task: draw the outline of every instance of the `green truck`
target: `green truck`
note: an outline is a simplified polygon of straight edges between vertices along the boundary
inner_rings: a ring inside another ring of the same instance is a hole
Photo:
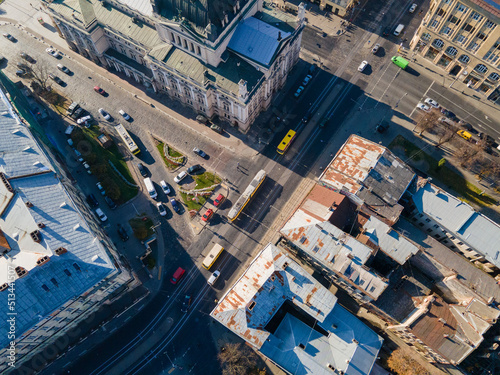
[[[409,64],[409,62],[405,59],[399,56],[393,56],[391,59],[392,62],[403,70],[406,69]]]

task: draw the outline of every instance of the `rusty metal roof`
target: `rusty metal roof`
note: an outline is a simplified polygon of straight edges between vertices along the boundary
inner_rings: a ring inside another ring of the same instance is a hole
[[[274,245],[269,244],[259,253],[236,283],[227,292],[216,307],[211,313],[211,316],[257,348],[261,347],[270,333],[264,329],[266,325],[286,299],[291,300],[295,305],[320,322],[328,315],[335,305],[337,298],[320,284],[300,266]]]

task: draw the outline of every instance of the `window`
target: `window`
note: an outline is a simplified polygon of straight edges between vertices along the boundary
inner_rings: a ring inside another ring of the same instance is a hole
[[[47,293],[50,289],[47,287],[48,286],[44,284],[40,287],[42,287],[42,289],[46,291]]]
[[[462,27],[462,29],[468,32],[474,32],[475,28],[472,25],[468,24],[464,24]]]
[[[440,235],[436,234],[435,237],[436,239],[440,239],[442,237]]]
[[[419,223],[419,226],[422,227],[424,226],[424,223]]]
[[[479,64],[473,69],[477,72],[482,74],[486,73],[488,69],[485,65],[481,64]]]
[[[453,24],[458,24],[460,20],[456,17],[454,15],[450,15],[448,19],[449,22]]]
[[[439,39],[435,39],[432,44],[433,44],[434,47],[438,48],[442,48],[444,46],[444,42],[443,41]]]
[[[194,52],[194,46],[192,42],[190,44],[190,51],[193,52]]]
[[[494,22],[493,21],[489,21],[489,19],[485,24],[486,27],[489,28],[494,28],[496,26]]]
[[[444,27],[442,31],[442,34],[449,35],[451,32],[451,28],[449,27]]]
[[[477,51],[477,50],[479,46],[479,44],[475,43],[471,43],[471,45],[469,47],[470,50],[474,52]]]
[[[488,76],[488,78],[489,80],[494,81],[498,81],[500,77],[500,75],[498,73],[494,72],[492,73]]]
[[[68,269],[64,269],[64,273],[68,276],[71,276],[71,274],[69,270]]]
[[[423,214],[422,214],[417,215],[421,218],[422,216],[423,218]]]
[[[432,232],[432,229],[430,228],[425,231],[429,233]]]
[[[431,38],[431,34],[427,33],[423,33],[421,37],[421,39],[425,41],[429,41]]]
[[[425,221],[429,223],[431,220],[428,218],[426,218]]]
[[[469,56],[465,55],[461,55],[458,60],[463,63],[466,64],[468,64],[470,60]]]
[[[458,52],[456,48],[451,46],[446,49],[445,53],[450,56],[455,56],[457,53]]]
[[[199,46],[195,47],[197,48],[197,54],[200,55],[201,55],[201,50]]]
[[[436,20],[434,20],[434,22],[433,20],[430,26],[430,27],[434,28],[438,25],[438,21]]]
[[[249,306],[248,309],[248,310],[252,311],[256,304],[256,302],[254,301],[252,301]]]
[[[484,40],[488,37],[483,33],[481,33],[476,37],[481,40]]]
[[[443,240],[442,243],[446,244],[450,241],[447,240]]]
[[[474,20],[481,20],[482,18],[482,16],[478,13],[474,11],[473,13],[472,11],[471,18]]]
[[[81,269],[77,263],[73,263],[73,267],[78,271],[81,272]]]
[[[460,245],[463,245],[463,242],[459,242],[456,244]]]
[[[438,16],[444,16],[446,13],[441,7],[436,13]]]
[[[436,223],[435,225],[434,223],[433,228],[438,228],[439,227]]]
[[[456,5],[455,9],[460,12],[464,12],[466,9],[466,8],[462,3],[461,5],[460,3]]]

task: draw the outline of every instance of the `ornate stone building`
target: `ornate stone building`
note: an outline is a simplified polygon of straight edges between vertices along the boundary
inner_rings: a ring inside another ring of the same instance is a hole
[[[146,87],[180,100],[195,111],[208,117],[219,116],[245,133],[259,113],[269,107],[273,95],[283,86],[290,71],[299,58],[300,47],[306,7],[301,3],[296,16],[282,11],[273,4],[258,0],[219,0],[215,1],[165,0],[122,0],[55,0],[45,1],[45,5],[55,24],[72,49],[92,60],[131,77]]]

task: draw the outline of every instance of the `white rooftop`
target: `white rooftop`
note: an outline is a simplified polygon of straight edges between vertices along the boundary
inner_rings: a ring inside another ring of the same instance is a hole
[[[132,9],[146,16],[151,17],[153,16],[153,9],[151,3],[151,1],[147,0],[119,0],[119,2],[124,4],[131,8]]]

